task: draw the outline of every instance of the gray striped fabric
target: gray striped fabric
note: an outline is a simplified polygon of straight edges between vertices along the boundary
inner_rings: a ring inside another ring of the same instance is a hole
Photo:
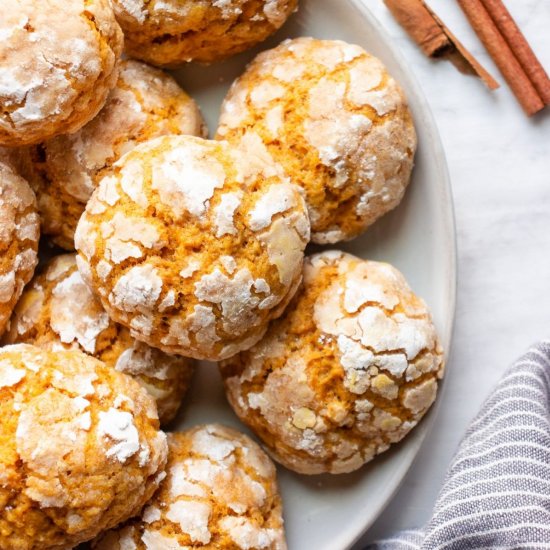
[[[372,544],[366,548],[373,550],[435,549],[440,550],[511,549],[550,549],[550,341],[545,341],[534,347],[508,370],[469,428],[448,471],[443,487],[435,505],[432,518],[422,530],[402,532],[390,539]]]

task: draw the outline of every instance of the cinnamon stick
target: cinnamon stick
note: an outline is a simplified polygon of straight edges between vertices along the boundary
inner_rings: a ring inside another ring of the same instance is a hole
[[[501,34],[481,0],[457,0],[469,20],[471,25],[498,67],[500,71],[528,116],[532,116],[545,107],[545,103],[522,67],[508,43]]]
[[[425,4],[420,0],[385,0],[385,3],[395,18],[408,33],[410,36],[428,57],[437,57],[450,50],[453,46],[451,41],[432,15]]]
[[[424,0],[383,0],[395,18],[428,57],[437,58],[443,57],[452,61],[460,70],[480,77],[489,89],[493,90],[499,87],[498,83],[493,78],[470,53],[431,9]]]
[[[430,7],[426,5],[426,7],[434,19],[443,30],[455,48],[449,52],[448,57],[459,70],[480,77],[487,87],[492,91],[501,87],[498,83],[445,25],[439,17],[432,11]]]
[[[509,12],[501,0],[481,0],[484,6],[498,29],[508,44],[541,98],[547,106],[550,104],[550,80],[546,72],[528,43],[526,39]]]

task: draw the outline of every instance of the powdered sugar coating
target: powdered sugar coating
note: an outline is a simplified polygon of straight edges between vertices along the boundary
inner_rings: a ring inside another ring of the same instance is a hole
[[[160,200],[165,206],[170,207],[177,218],[181,219],[185,212],[197,218],[203,218],[210,206],[210,201],[217,189],[221,189],[224,185],[226,175],[223,165],[216,159],[208,156],[200,148],[192,147],[180,147],[171,149],[165,153],[163,163],[154,167],[153,182],[152,186],[158,193]]]
[[[288,468],[306,474],[349,472],[356,469],[402,438],[418,423],[435,399],[438,381],[443,375],[443,355],[427,305],[411,291],[402,275],[390,265],[360,259],[342,252],[328,251],[306,258],[303,288],[281,318],[271,325],[267,335],[255,347],[221,364],[229,401],[239,416],[264,442],[273,456]]]
[[[80,254],[80,274],[96,291],[110,316],[129,329],[136,338],[168,352],[204,359],[219,360],[251,346],[263,335],[269,321],[279,315],[294,293],[300,281],[304,249],[309,239],[309,223],[304,202],[297,188],[287,180],[259,141],[249,140],[246,151],[232,148],[227,144],[186,136],[171,136],[156,139],[139,146],[122,158],[93,194],[76,232],[76,244]],[[128,166],[132,166],[132,195],[123,184]],[[128,220],[125,229],[117,228],[118,220]],[[112,239],[116,239],[116,257],[112,257]]]
[[[312,241],[323,244],[354,238],[400,202],[409,181],[416,144],[416,136],[404,94],[380,61],[357,46],[338,41],[299,38],[285,41],[275,49],[261,53],[233,85],[223,103],[217,137],[239,144],[252,133],[260,137],[269,153],[279,162],[292,180],[303,187],[312,225]]]
[[[8,388],[13,386],[20,382],[24,378],[26,374],[26,370],[21,368],[14,367],[11,363],[7,362],[0,363],[0,388]]]
[[[137,550],[181,548],[204,548],[256,550],[286,550],[280,499],[277,489],[274,466],[257,444],[235,430],[212,424],[197,427],[182,433],[174,433],[169,436],[169,456],[167,468],[168,475],[140,518],[129,522],[97,539],[92,546],[95,550],[123,550],[130,548]]]
[[[2,61],[0,72],[0,144],[14,146],[32,144],[59,134],[76,131],[94,117],[104,104],[110,89],[115,85],[117,74],[117,62],[122,50],[123,38],[108,0],[43,0],[38,10],[33,0],[3,0],[3,16],[0,22],[0,57]]]
[[[121,62],[119,78],[106,103],[98,116],[76,133],[57,137],[42,144],[33,153],[36,176],[33,180],[42,219],[44,233],[51,236],[55,243],[69,250],[74,249],[74,230],[89,198],[103,176],[120,157],[138,144],[161,135],[182,134],[205,136],[207,131],[200,112],[195,102],[182,90],[171,76],[137,61],[127,60]]]
[[[119,462],[124,463],[131,457],[135,455],[140,449],[139,434],[133,421],[133,415],[129,412],[118,410],[117,408],[111,407],[108,411],[100,411],[97,431],[99,440],[108,446],[106,453],[107,457],[115,457]]]
[[[127,330],[110,319],[99,301],[84,282],[76,267],[75,254],[55,257],[40,275],[34,278],[24,291],[13,313],[9,329],[4,338],[4,343],[31,343],[45,349],[78,349],[104,362],[109,366],[134,378],[155,398],[161,423],[167,423],[175,416],[188,388],[193,369],[193,361],[184,358],[166,354],[134,339]]]
[[[138,384],[79,351],[47,351],[28,345],[20,344],[0,349],[0,380],[6,380],[10,373],[18,372],[18,382],[12,375],[10,384],[0,387],[0,410],[3,419],[0,429],[3,444],[0,453],[0,499],[11,504],[0,510],[0,547],[5,548],[69,548],[89,539],[139,511],[158,486],[157,476],[165,466],[167,455],[166,436],[158,431],[158,421],[153,401]]]
[[[39,235],[39,221],[35,197],[27,182],[19,176],[6,164],[0,163],[0,335],[4,332],[13,309],[23,290],[24,286],[31,278],[37,263],[37,254]]]
[[[127,51],[134,57],[161,66],[174,66],[188,61],[211,62],[225,58],[245,50],[262,41],[282,26],[288,17],[296,8],[298,0],[112,0],[117,18],[125,33]]]

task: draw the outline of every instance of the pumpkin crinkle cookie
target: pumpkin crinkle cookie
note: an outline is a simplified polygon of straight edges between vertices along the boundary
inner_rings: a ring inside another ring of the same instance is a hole
[[[118,59],[123,48],[123,35],[117,23],[109,0],[3,0],[0,22],[0,82],[0,144],[14,147],[37,143],[53,136],[76,131],[93,118],[105,103],[108,94],[116,83]]]
[[[281,501],[277,488],[275,467],[259,446],[246,436],[232,429],[215,424],[196,427],[186,432],[169,434],[169,454],[166,478],[139,518],[101,536],[92,546],[96,550],[174,550],[192,548],[259,550],[286,550]]]
[[[80,351],[47,351],[26,344],[3,347],[0,352],[0,545],[3,550],[67,550],[126,520],[139,512],[155,491],[163,476],[167,455],[166,435],[158,430],[159,423],[154,401],[135,381]]]
[[[104,178],[90,200],[77,228],[75,240],[79,256],[77,260],[82,276],[98,295],[111,318],[129,328],[134,337],[164,351],[201,359],[220,360],[251,346],[261,338],[270,320],[279,316],[299,285],[302,275],[303,252],[309,239],[309,224],[305,205],[298,189],[282,176],[261,142],[250,141],[245,149],[238,150],[224,143],[187,136],[167,136],[139,145],[115,164],[113,172]]]
[[[131,337],[128,329],[117,324],[108,317],[100,302],[83,281],[77,269],[75,255],[69,254],[55,257],[46,267],[25,289],[10,319],[9,330],[5,333],[4,343],[31,343],[42,348],[55,350],[64,349],[78,349],[100,360],[116,370],[130,375],[149,392],[156,402],[161,423],[166,424],[174,418],[189,386],[193,370],[193,361],[179,356],[169,355],[138,341]]]
[[[12,311],[25,285],[31,278],[38,261],[37,255],[39,236],[39,220],[35,197],[26,180],[19,176],[6,164],[0,162],[0,336],[4,331]]]
[[[310,215],[313,242],[323,244],[352,239],[363,232],[380,217],[398,205],[403,196],[410,178],[416,146],[416,136],[411,116],[402,90],[380,61],[358,46],[339,41],[298,38],[286,41],[274,49],[260,53],[231,88],[222,107],[217,137],[235,144],[253,134],[263,142],[274,159],[281,164],[292,181],[303,188]]]
[[[113,6],[118,20],[124,32],[126,51],[132,56],[159,66],[175,66],[189,61],[210,62],[221,60],[250,48],[264,40],[282,26],[289,16],[296,8],[298,0],[113,0]]]
[[[206,128],[197,104],[182,90],[171,76],[159,70],[133,60],[121,61],[118,82],[98,116],[76,133],[56,137],[41,144],[32,151],[35,175],[28,178],[36,193],[42,222],[42,231],[58,245],[68,250],[74,250],[74,231],[87,202],[102,177],[119,158],[138,144],[162,135],[177,134],[186,134],[206,137]]]
[[[401,274],[390,265],[360,259],[342,252],[330,251],[306,258],[303,287],[281,318],[272,324],[263,340],[254,347],[221,364],[228,399],[241,420],[259,436],[275,459],[290,469],[304,474],[341,473],[353,471],[404,437],[419,421],[435,400],[439,377],[443,377],[443,355],[427,305],[412,292]]]

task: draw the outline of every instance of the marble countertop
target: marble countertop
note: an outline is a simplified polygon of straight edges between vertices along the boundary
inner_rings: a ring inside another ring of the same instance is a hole
[[[421,526],[429,517],[449,463],[467,426],[505,369],[534,341],[550,336],[550,107],[532,119],[525,116],[506,85],[490,94],[477,79],[462,75],[448,62],[427,60],[394,21],[381,0],[363,0],[394,39],[419,80],[431,106],[441,134],[449,166],[455,203],[458,240],[458,298],[453,347],[443,403],[430,434],[398,493],[357,547],[378,538],[388,536],[397,530]],[[550,0],[506,0],[506,4],[546,68],[550,73]],[[430,0],[430,4],[452,30],[487,68],[502,82],[502,78],[468,24],[457,3],[446,0]]]

